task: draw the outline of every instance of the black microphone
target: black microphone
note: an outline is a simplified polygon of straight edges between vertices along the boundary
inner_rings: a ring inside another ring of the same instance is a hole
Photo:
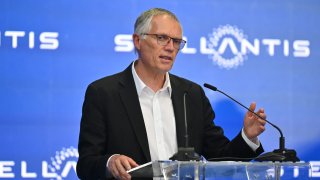
[[[189,147],[189,137],[188,130],[187,113],[187,109],[186,105],[187,105],[186,99],[188,94],[186,91],[183,95],[183,99],[184,115],[185,134],[184,136],[185,140],[185,142],[184,147],[178,147],[178,152],[171,157],[170,160],[187,161],[197,161],[201,160],[201,158],[195,151],[194,147]]]
[[[187,113],[186,100],[187,92],[185,92],[183,97],[184,113],[184,117],[185,133],[185,137],[184,135],[185,139],[185,147],[187,148],[189,145],[189,139],[188,128],[187,117]]]
[[[280,128],[274,124],[270,122],[245,106],[244,105],[225,93],[214,86],[210,85],[211,84],[204,83],[204,87],[205,87],[214,91],[217,91],[221,93],[229,98],[255,115],[261,119],[265,121],[269,124],[276,129],[277,129],[280,134],[279,147],[279,149],[275,149],[273,152],[269,152],[261,155],[255,158],[254,160],[259,161],[282,161],[286,162],[290,161],[295,162],[300,161],[296,154],[296,151],[291,149],[286,149],[285,146],[285,139],[282,132]]]

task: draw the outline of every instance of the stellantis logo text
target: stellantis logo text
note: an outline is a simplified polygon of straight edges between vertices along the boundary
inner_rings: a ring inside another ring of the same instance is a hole
[[[256,56],[263,55],[273,56],[277,55],[281,55],[285,57],[292,56],[296,58],[305,58],[309,57],[311,52],[309,48],[310,44],[309,40],[294,40],[290,41],[287,39],[269,38],[265,38],[261,39],[255,38],[250,41],[245,34],[241,30],[234,26],[229,25],[225,25],[213,30],[207,37],[200,37],[199,44],[199,48],[189,47],[188,44],[181,51],[182,53],[187,54],[196,54],[198,50],[201,54],[208,55],[211,60],[220,67],[227,69],[235,68],[242,64],[247,57],[249,53]],[[130,52],[134,50],[134,46],[132,40],[132,36],[128,34],[117,34],[114,38],[115,48],[113,49],[117,52]],[[261,52],[262,47],[266,49],[266,51]],[[187,41],[187,36],[183,38]]]
[[[9,179],[23,178],[30,179],[43,179],[58,180],[62,180],[68,178],[73,175],[76,176],[76,166],[77,160],[79,156],[76,148],[71,147],[69,148],[62,148],[62,150],[56,152],[55,156],[51,157],[51,163],[48,163],[48,161],[43,161],[38,165],[42,167],[30,168],[27,161],[21,161],[19,164],[15,161],[0,161],[0,179],[4,178]],[[21,167],[20,172],[19,167]]]
[[[18,48],[19,47],[26,47],[30,49],[39,48],[39,49],[48,50],[54,50],[58,48],[59,47],[59,43],[58,36],[59,36],[58,32],[46,32],[36,33],[32,31],[28,32],[22,31],[0,31],[0,48],[3,47],[10,47],[14,49]],[[36,44],[40,45],[36,47]]]

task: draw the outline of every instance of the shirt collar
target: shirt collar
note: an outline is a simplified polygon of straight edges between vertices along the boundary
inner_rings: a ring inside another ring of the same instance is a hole
[[[134,69],[135,60],[132,64],[132,73],[134,80],[136,88],[138,95],[139,96],[140,96],[144,88],[148,87],[140,78],[137,74],[135,68]],[[165,76],[165,82],[163,86],[160,90],[162,90],[167,89],[170,96],[171,98],[172,89],[169,76],[169,75],[168,71]]]

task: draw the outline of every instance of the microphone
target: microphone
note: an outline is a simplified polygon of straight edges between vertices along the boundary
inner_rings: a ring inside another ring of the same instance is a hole
[[[185,137],[185,146],[183,147],[178,147],[178,152],[171,157],[170,160],[187,161],[200,161],[201,159],[201,157],[195,152],[194,147],[189,147],[189,137],[188,130],[187,115],[186,98],[188,94],[187,92],[184,92],[183,97],[184,118],[185,132],[184,139]]]
[[[286,149],[285,146],[285,138],[280,128],[266,119],[261,117],[261,116],[256,113],[248,108],[238,101],[233,98],[222,91],[221,91],[216,87],[206,83],[204,83],[204,87],[205,87],[214,91],[219,91],[217,92],[221,93],[229,98],[255,115],[261,119],[265,121],[273,127],[280,133],[279,144],[279,149],[276,149],[272,152],[265,153],[255,158],[254,160],[259,161],[280,161],[286,162],[290,161],[295,162],[300,161],[296,154],[296,151],[292,149]]]
[[[185,137],[184,135],[185,139],[185,147],[187,148],[189,145],[189,137],[188,130],[187,115],[186,100],[187,92],[185,92],[183,97],[184,113],[184,117],[185,133]]]

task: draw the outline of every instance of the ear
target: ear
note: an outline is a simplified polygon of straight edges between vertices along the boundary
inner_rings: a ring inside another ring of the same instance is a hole
[[[132,37],[134,45],[137,50],[140,50],[140,42],[141,40],[139,35],[137,34],[133,34]]]

